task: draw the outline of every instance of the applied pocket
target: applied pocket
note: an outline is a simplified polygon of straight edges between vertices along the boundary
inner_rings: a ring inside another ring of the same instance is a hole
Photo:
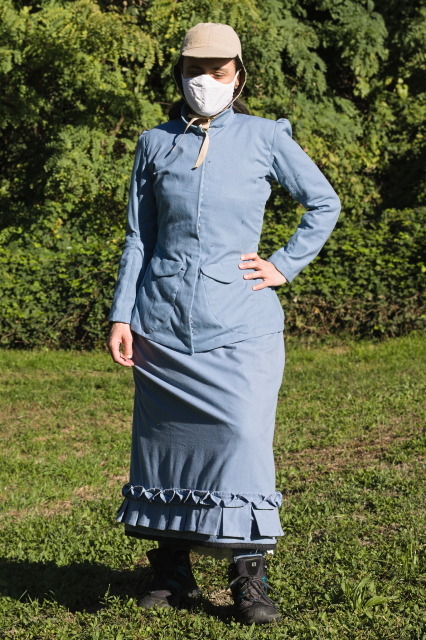
[[[223,262],[203,265],[200,269],[203,274],[217,281],[224,283],[232,283],[238,278],[242,279],[243,274],[249,270],[239,270],[238,263],[234,260],[231,262]]]
[[[158,329],[167,319],[172,313],[175,299],[181,285],[185,270],[183,262],[157,256],[153,256],[149,264],[140,289],[137,304],[140,317],[140,323],[142,328],[145,333],[149,333]]]
[[[255,271],[251,269],[240,269],[236,260],[226,262],[206,264],[200,267],[207,300],[212,313],[219,322],[228,329],[242,333],[251,333],[257,330],[261,324],[269,326],[271,320],[275,321],[283,319],[283,312],[277,296],[273,290],[269,287],[254,291],[253,286],[262,282],[261,278],[245,280],[242,275]]]

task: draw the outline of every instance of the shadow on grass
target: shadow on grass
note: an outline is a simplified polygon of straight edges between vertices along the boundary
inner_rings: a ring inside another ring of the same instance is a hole
[[[72,612],[82,611],[92,613],[108,607],[107,597],[115,596],[127,600],[131,598],[138,599],[146,589],[151,573],[150,567],[144,567],[133,570],[114,570],[102,564],[86,562],[74,563],[64,566],[59,566],[52,562],[35,562],[0,559],[0,595],[12,598],[23,602],[33,600],[54,602],[65,607]],[[202,596],[194,607],[224,621],[230,621],[232,617],[232,606],[214,604]]]

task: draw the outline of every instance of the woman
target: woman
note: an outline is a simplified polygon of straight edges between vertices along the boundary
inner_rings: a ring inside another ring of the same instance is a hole
[[[199,594],[190,566],[189,549],[214,555],[225,551],[230,559],[230,585],[239,619],[245,623],[277,621],[280,612],[268,596],[264,553],[273,551],[282,532],[278,511],[282,496],[276,489],[272,446],[276,405],[284,367],[283,321],[284,315],[274,288],[292,280],[318,253],[337,222],[339,199],[317,167],[292,139],[288,120],[274,121],[250,116],[238,99],[246,80],[239,38],[229,25],[202,22],[187,31],[173,75],[184,99],[171,112],[171,121],[143,133],[139,138],[130,189],[126,238],[111,310],[110,351],[115,363],[134,367],[135,393],[130,480],[123,488],[124,501],[118,514],[127,535],[158,541],[159,547],[147,552],[155,577],[139,606],[176,606]],[[288,244],[265,260],[256,253],[271,181],[278,180],[307,210]]]

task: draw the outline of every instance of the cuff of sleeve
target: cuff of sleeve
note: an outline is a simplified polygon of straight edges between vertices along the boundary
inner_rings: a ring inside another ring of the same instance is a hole
[[[124,313],[113,312],[109,315],[108,320],[110,322],[119,322],[123,323],[128,324],[130,325],[131,321],[131,314],[129,315],[124,314]]]
[[[283,254],[283,250],[281,249],[270,256],[267,260],[273,264],[284,276],[289,283],[296,277],[297,273],[295,272],[289,267],[288,262]]]

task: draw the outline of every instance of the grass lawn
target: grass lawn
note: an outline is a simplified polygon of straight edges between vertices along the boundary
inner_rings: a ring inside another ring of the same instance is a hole
[[[279,402],[275,444],[277,487],[283,493],[282,524],[286,533],[269,563],[270,582],[281,599],[282,623],[264,627],[243,627],[234,621],[226,584],[227,562],[193,554],[194,571],[205,596],[195,610],[143,610],[135,606],[147,563],[145,553],[153,544],[128,538],[113,518],[121,500],[120,488],[127,479],[133,388],[131,371],[117,367],[104,352],[1,351],[1,408],[0,637],[6,639],[99,640],[257,639],[418,640],[426,638],[424,413],[425,343],[418,334],[377,344],[364,343],[308,348],[288,343],[286,371]]]

